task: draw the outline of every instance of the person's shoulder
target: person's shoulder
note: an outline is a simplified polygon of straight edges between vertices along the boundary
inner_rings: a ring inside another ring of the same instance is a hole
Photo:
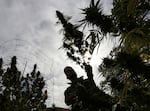
[[[70,92],[71,91],[73,90],[71,89],[73,88],[69,87],[63,92],[66,94]]]

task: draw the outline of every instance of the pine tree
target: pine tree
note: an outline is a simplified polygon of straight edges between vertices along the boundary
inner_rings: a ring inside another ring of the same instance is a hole
[[[0,68],[1,76],[0,74],[1,84],[1,92],[0,90],[1,96],[0,94],[1,100],[0,98],[1,110],[4,111],[11,111],[9,110],[16,111],[44,111],[44,110],[46,107],[45,102],[47,98],[47,91],[43,92],[43,87],[44,89],[45,82],[39,71],[37,73],[36,69],[36,65],[35,64],[33,71],[32,70],[31,74],[27,74],[27,76],[25,76],[21,75],[21,73],[17,68],[17,58],[14,56],[11,61],[10,65],[7,69],[3,68],[3,61],[4,60],[0,59]]]

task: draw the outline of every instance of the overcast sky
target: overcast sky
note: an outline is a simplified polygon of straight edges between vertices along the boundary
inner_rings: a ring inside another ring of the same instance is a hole
[[[81,12],[80,8],[83,8],[89,5],[89,0],[0,0],[0,57],[4,58],[5,66],[9,62],[11,57],[15,55],[17,56],[20,70],[23,71],[25,65],[27,62],[27,67],[25,72],[31,71],[33,64],[37,64],[39,69],[45,78],[46,83],[46,87],[48,90],[49,97],[47,101],[47,106],[51,106],[55,102],[56,106],[63,107],[67,107],[64,102],[64,98],[63,93],[67,86],[67,81],[63,72],[64,66],[70,65],[75,68],[75,69],[80,75],[85,75],[83,70],[73,62],[67,59],[63,50],[59,49],[62,43],[62,33],[60,33],[61,25],[56,25],[57,20],[55,12],[56,10],[60,10],[62,12],[66,15],[73,16],[73,21],[78,21],[80,16],[81,16]],[[108,44],[113,44],[108,42],[100,46],[99,52],[94,55],[92,59],[91,64],[96,72],[97,65],[99,64],[93,61],[101,61],[102,57],[107,55],[109,49]],[[111,0],[103,0],[104,5],[102,6],[105,8],[104,12],[110,14],[110,10],[112,7]],[[53,85],[53,79],[54,81],[54,88]],[[97,77],[95,74],[95,78]],[[54,94],[54,99],[53,97]]]

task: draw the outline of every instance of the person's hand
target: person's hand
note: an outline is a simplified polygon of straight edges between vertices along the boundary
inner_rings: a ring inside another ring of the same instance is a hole
[[[93,78],[92,67],[89,65],[85,65],[85,70],[89,79],[92,78]]]
[[[92,67],[89,65],[85,65],[85,71],[88,73],[92,73]]]

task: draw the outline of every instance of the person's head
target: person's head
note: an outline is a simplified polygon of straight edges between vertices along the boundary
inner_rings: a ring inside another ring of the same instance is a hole
[[[64,72],[67,78],[68,79],[72,81],[76,79],[77,77],[77,75],[73,68],[69,66],[68,66],[64,68]]]

